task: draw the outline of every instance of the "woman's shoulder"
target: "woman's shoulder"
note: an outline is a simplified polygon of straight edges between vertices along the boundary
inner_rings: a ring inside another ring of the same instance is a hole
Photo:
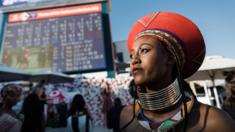
[[[129,122],[127,121],[130,121],[133,116],[133,105],[130,105],[126,106],[122,109],[120,117],[120,124],[121,122],[120,126],[124,125],[123,126],[127,123]]]
[[[207,104],[198,103],[198,104],[195,109],[199,109],[195,112],[194,110],[193,115],[194,117],[198,116],[197,118],[198,120],[195,126],[200,126],[200,129],[203,131],[219,131],[223,130],[225,132],[234,131],[235,127],[235,124],[231,117],[224,111],[213,106],[205,105]]]
[[[235,127],[235,123],[233,119],[232,121],[232,118],[224,111],[215,107],[211,106],[209,106],[209,109],[208,115],[210,122],[209,122],[212,126],[216,127],[214,126],[220,126],[220,128],[226,128],[227,125],[227,128],[233,128],[234,131]],[[202,107],[208,107],[207,105],[202,105]]]
[[[120,121],[124,123],[126,123],[132,119],[134,115],[135,114],[133,110],[133,105],[131,104],[132,105],[128,105],[123,108],[122,109],[120,116]],[[135,108],[135,112],[137,111]]]
[[[11,131],[9,130],[14,131],[18,131],[20,128],[22,124],[22,122],[16,118],[11,115],[7,113],[3,113],[0,117],[0,127],[2,131],[6,130],[6,131],[8,130]]]
[[[4,113],[0,116],[0,120],[3,121],[8,121],[14,123],[20,122],[21,121],[10,114],[6,113]]]

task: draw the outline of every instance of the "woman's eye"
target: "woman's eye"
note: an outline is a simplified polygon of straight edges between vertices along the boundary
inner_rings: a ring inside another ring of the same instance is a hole
[[[140,54],[144,54],[148,52],[150,50],[146,48],[141,48],[140,50]]]
[[[130,59],[134,58],[133,57],[132,53],[131,55],[130,53]]]

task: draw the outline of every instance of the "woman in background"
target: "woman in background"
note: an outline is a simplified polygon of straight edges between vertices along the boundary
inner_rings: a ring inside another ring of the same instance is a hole
[[[76,94],[73,98],[69,111],[69,116],[67,120],[67,124],[68,132],[91,132],[91,123],[90,119],[91,119],[86,108],[86,104],[84,99],[82,95],[78,94]]]
[[[24,116],[24,121],[21,130],[21,132],[43,132],[44,129],[42,127],[42,121],[43,119],[41,115],[40,102],[38,95],[34,93],[30,93],[25,99],[23,103],[22,109],[21,112]]]
[[[16,104],[19,100],[21,95],[21,89],[18,85],[14,84],[7,84],[1,89],[2,105],[0,109],[0,132],[20,132],[20,130],[22,123],[17,117],[17,116],[16,112],[12,110],[12,107],[16,105]]]

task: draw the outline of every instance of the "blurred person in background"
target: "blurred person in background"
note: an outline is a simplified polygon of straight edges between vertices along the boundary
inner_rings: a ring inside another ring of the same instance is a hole
[[[15,104],[16,105],[20,98],[21,94],[21,89],[18,85],[14,84],[6,84],[1,90],[2,103],[2,107],[0,109],[0,131],[3,132],[20,132],[20,130],[22,123],[18,118],[16,112],[12,110],[12,108]]]
[[[58,122],[58,126],[61,127],[66,127],[67,125],[67,116],[68,114],[67,111],[68,113],[67,108],[67,104],[64,102],[60,102],[62,103],[57,104],[57,110],[59,114],[58,119],[59,117]]]
[[[45,130],[46,123],[45,118],[45,112],[46,114],[45,109],[45,105],[47,100],[46,95],[46,91],[45,87],[46,83],[46,80],[41,80],[34,88],[32,93],[38,94],[37,95],[40,101],[40,109],[42,118],[41,122],[42,120],[42,132],[46,131]]]
[[[235,119],[235,71],[227,71],[229,72],[224,72],[224,75],[227,77],[225,78],[226,84],[226,97],[223,104],[222,109],[227,112],[228,112],[228,113],[233,119],[234,121]]]
[[[119,132],[120,130],[120,114],[124,106],[122,104],[120,98],[115,98],[113,107],[111,108],[107,114],[107,126],[109,129],[113,129],[113,132]]]
[[[102,91],[101,89],[101,94],[103,98],[103,102],[102,111],[103,114],[105,119],[103,120],[107,120],[106,117],[107,119],[107,114],[110,109],[111,109],[112,105],[113,104],[111,94],[112,96],[112,90],[111,86],[109,82],[102,82],[101,85]],[[106,125],[107,127],[107,124]]]
[[[49,127],[56,127],[56,120],[58,120],[57,116],[58,114],[58,112],[55,105],[53,104],[49,104],[51,103],[47,104],[48,105],[47,110],[47,121],[46,119],[47,123],[46,125]]]
[[[91,119],[88,110],[87,110],[85,101],[82,95],[78,94],[76,94],[73,98],[72,102],[70,106],[69,113],[69,115],[67,119],[67,127],[68,132],[91,132],[92,130],[91,123]]]
[[[43,132],[44,129],[42,123],[43,123],[42,121],[43,119],[41,115],[40,102],[38,95],[34,93],[30,93],[25,99],[23,103],[22,109],[21,112],[23,114],[24,118],[23,124],[21,130],[21,132]]]

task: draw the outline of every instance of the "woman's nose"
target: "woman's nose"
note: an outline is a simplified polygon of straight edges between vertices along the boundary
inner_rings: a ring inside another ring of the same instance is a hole
[[[141,61],[138,55],[137,54],[133,55],[133,56],[131,60],[131,65],[135,65],[141,63]]]

